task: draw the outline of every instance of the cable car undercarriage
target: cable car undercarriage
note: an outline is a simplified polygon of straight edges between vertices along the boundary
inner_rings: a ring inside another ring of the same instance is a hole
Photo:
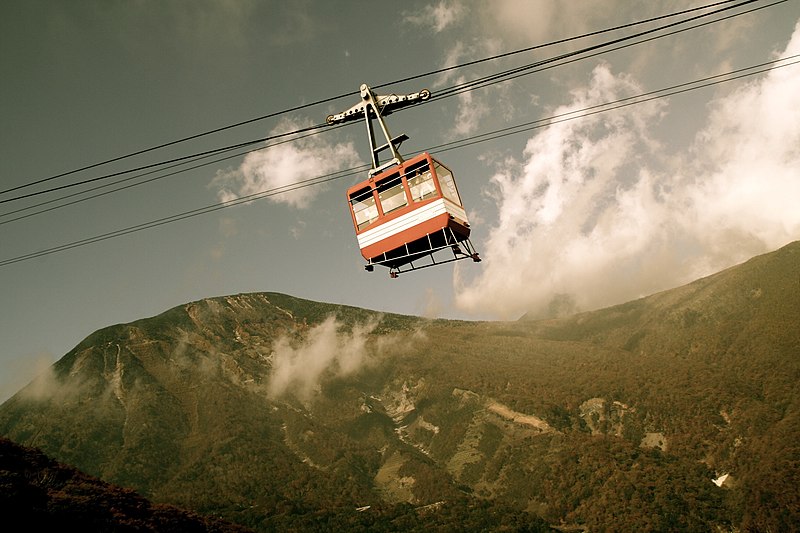
[[[469,238],[458,240],[452,228],[443,228],[434,234],[428,234],[424,240],[419,240],[407,243],[400,247],[369,259],[365,269],[369,272],[373,271],[375,265],[388,266],[390,271],[390,277],[397,278],[399,274],[465,259],[471,259],[475,262],[481,262],[479,255],[475,250]],[[434,254],[449,248],[452,253],[452,257],[438,261]],[[426,259],[430,262],[419,265],[414,263]]]

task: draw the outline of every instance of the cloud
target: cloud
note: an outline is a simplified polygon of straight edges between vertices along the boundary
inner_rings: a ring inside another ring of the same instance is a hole
[[[262,150],[249,153],[237,169],[219,171],[209,186],[218,188],[218,196],[221,202],[231,201],[240,197],[292,186],[327,174],[358,165],[360,161],[352,142],[336,144],[330,142],[322,135],[312,135],[290,142],[285,142]],[[299,188],[268,197],[273,202],[287,204],[297,208],[307,208],[319,192],[324,189],[324,185],[313,185]],[[311,122],[285,119],[269,134],[274,135],[311,126]]]
[[[707,126],[698,134],[694,148],[694,159],[687,163],[685,173],[690,176],[699,175],[688,187],[687,201],[696,207],[694,221],[697,227],[707,229],[696,236],[709,252],[709,265],[715,267],[726,255],[741,259],[750,254],[776,248],[800,236],[800,211],[798,204],[800,193],[800,78],[797,74],[797,66],[774,69],[764,79],[748,83],[729,95],[714,102]],[[800,53],[800,22],[793,36],[782,57]]]
[[[636,255],[648,242],[642,231],[648,229],[634,222],[646,212],[657,210],[656,194],[648,178],[637,173],[637,154],[649,150],[654,141],[648,137],[647,126],[661,111],[661,103],[651,102],[638,107],[635,113],[607,113],[552,125],[527,142],[524,163],[512,162],[492,178],[492,193],[499,206],[499,222],[492,228],[481,253],[484,258],[479,277],[462,286],[457,278],[456,304],[469,311],[488,311],[506,318],[517,316],[533,307],[546,308],[554,296],[574,293],[593,294],[597,275],[613,268],[623,254]],[[589,88],[572,92],[572,103],[554,110],[553,115],[588,107],[640,91],[633,81],[623,76],[614,77],[606,64],[595,68]],[[647,201],[647,205],[638,204],[637,198]]]
[[[421,307],[422,307],[421,316],[433,319],[441,317],[443,313],[444,306],[438,293],[432,288],[427,288],[425,291]]]
[[[107,396],[120,395],[121,377],[120,366],[108,368],[99,379],[94,379],[91,372],[87,373],[83,367],[91,364],[97,357],[99,353],[96,347],[86,349],[75,355],[69,372],[65,373],[63,368],[57,372],[58,363],[54,364],[45,355],[27,364],[31,367],[36,366],[35,377],[25,387],[18,391],[18,396],[28,401],[41,402],[50,402],[62,405],[76,402],[88,395],[95,395],[99,392]]]
[[[481,119],[487,116],[490,110],[488,104],[475,96],[473,91],[458,94],[459,103],[455,123],[454,133],[458,135],[466,135],[477,131],[480,124]],[[461,84],[467,80],[463,77],[459,77],[455,84]]]
[[[614,2],[607,2],[601,7],[592,2],[554,2],[550,0],[494,0],[480,5],[481,11],[475,14],[475,19],[484,26],[483,31],[489,34],[498,34],[511,43],[535,43],[545,41],[555,36],[559,36],[584,33],[587,29],[597,23],[597,19],[616,9],[623,10],[627,13],[639,7],[630,4],[618,5]]]
[[[465,12],[464,5],[458,2],[449,2],[445,0],[441,0],[438,4],[426,6],[417,12],[411,13],[407,12],[403,14],[405,21],[420,26],[429,27],[438,33],[457,22]]]
[[[484,89],[466,91],[458,94],[458,105],[455,115],[453,134],[464,136],[478,131],[481,121],[492,113],[501,113],[508,105],[503,96],[504,90],[504,83],[494,87],[491,95]],[[477,57],[496,55],[499,49],[499,42],[493,39],[478,40],[468,46],[459,41],[449,48],[442,66],[444,68],[456,65],[465,60]],[[434,89],[451,86],[456,86],[469,82],[468,78],[462,75],[456,77],[455,70],[448,70],[438,75],[433,85]]]
[[[356,325],[349,331],[344,331],[333,315],[320,324],[310,329],[302,342],[297,343],[286,337],[278,339],[272,346],[272,370],[268,386],[270,396],[277,397],[290,392],[302,399],[308,399],[324,379],[343,377],[354,374],[366,365],[372,352],[367,346],[369,337],[378,322],[370,322]]]
[[[492,178],[490,192],[500,212],[482,247],[480,273],[468,280],[460,269],[455,279],[456,305],[465,311],[515,318],[526,312],[542,317],[562,310],[591,309],[622,302],[685,283],[800,238],[800,179],[800,80],[795,67],[782,68],[713,101],[708,118],[688,150],[671,154],[651,135],[666,110],[666,101],[657,101],[550,126],[528,141],[522,161],[510,161]],[[613,74],[607,65],[596,67],[588,87],[571,93],[571,102],[552,113],[559,114],[642,91],[630,77]],[[799,25],[784,55],[800,52]]]
[[[238,227],[235,219],[228,217],[220,217],[218,225],[218,232],[221,239],[209,247],[208,254],[214,261],[219,261],[225,256],[226,248],[226,242],[238,234]]]
[[[50,353],[39,353],[10,360],[7,364],[5,371],[0,380],[0,403],[18,392],[32,399],[40,399],[48,396],[50,391],[55,388],[56,382],[52,367],[54,360]]]
[[[296,224],[289,229],[290,235],[295,239],[300,239],[306,231],[306,227],[307,225],[305,221],[299,220]]]

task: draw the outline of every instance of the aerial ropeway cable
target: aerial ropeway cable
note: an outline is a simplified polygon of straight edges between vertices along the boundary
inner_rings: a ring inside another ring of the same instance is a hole
[[[250,195],[231,201],[221,203],[207,206],[202,208],[194,209],[190,211],[169,216],[153,221],[144,223],[99,235],[95,237],[89,238],[43,250],[4,260],[0,260],[0,266],[4,266],[36,257],[39,257],[53,253],[85,245],[130,233],[162,225],[206,213],[229,207],[254,200],[279,194],[295,189],[314,185],[341,178],[348,175],[352,175],[357,169],[348,169],[331,175],[308,179],[293,185],[285,189],[281,187],[274,190],[264,191]],[[523,124],[491,132],[484,133],[473,137],[450,142],[439,146],[440,151],[444,151],[462,147],[470,144],[517,133],[540,127],[544,127],[550,123],[565,120],[571,120],[579,116],[572,116],[570,117],[553,117],[541,119]],[[185,159],[187,163],[195,163],[200,159],[224,153],[238,147],[243,147],[250,143],[241,143],[239,144],[205,152],[201,154],[196,154],[171,161],[180,161]],[[702,87],[715,84],[720,83],[770,70],[770,67],[756,72],[752,72],[740,75],[733,78],[711,82],[701,86],[681,89],[667,94],[655,95],[650,98],[659,98]],[[214,163],[227,158],[234,157],[258,150],[268,148],[268,146],[255,149],[248,149],[247,151],[232,155],[225,156],[221,159],[217,158],[213,161],[193,165],[192,167],[174,171],[166,175],[170,175],[187,170]],[[636,100],[617,104],[613,107],[600,109],[595,109],[591,110],[587,109],[585,115],[597,113],[634,104],[640,101]],[[390,274],[400,274],[400,267],[415,269],[421,267],[410,267],[406,264],[393,267],[387,263],[379,263],[380,259],[373,264],[382,264],[390,267]],[[738,72],[795,58],[793,57],[782,58],[773,62],[765,63],[737,71],[732,72]],[[752,9],[748,12],[786,2],[788,0],[778,0],[766,5]],[[631,100],[649,94],[653,94],[670,89],[670,88],[657,91],[653,91],[644,95],[633,96],[622,100]],[[332,120],[329,116],[329,119],[325,121],[328,126],[335,124],[344,125],[342,121]],[[43,210],[42,212],[47,211],[82,201],[84,199],[80,199],[70,203]],[[26,217],[28,215],[12,219],[0,220],[0,224],[4,224],[11,221]],[[140,182],[127,185],[115,190],[120,190],[144,183],[146,182]],[[742,5],[751,3],[756,0],[747,0],[732,7],[738,7]],[[425,95],[425,100],[431,99],[430,94],[420,91],[420,95]],[[151,172],[157,172],[156,168],[158,164],[150,165],[144,168],[154,168]],[[776,65],[771,68],[779,68],[785,66],[789,66],[789,64]],[[388,115],[393,109],[390,105],[384,115]],[[617,102],[611,102],[594,107],[608,106]],[[387,97],[379,97],[382,98],[400,98],[396,95],[390,95]],[[399,142],[408,138],[406,136],[405,139],[395,139],[399,141],[395,146],[399,149]],[[307,135],[316,135],[321,131],[313,131]],[[288,135],[290,136],[297,132],[288,132],[280,136]],[[164,175],[146,180],[150,181],[164,177]],[[11,213],[0,213],[0,217],[5,217]],[[464,258],[469,258],[472,254],[465,254]],[[707,79],[717,78],[724,75],[718,75]],[[287,139],[281,142],[289,142],[294,139]],[[689,84],[682,84],[674,87],[681,87]],[[738,13],[730,16],[737,16],[743,13]],[[387,145],[381,149],[390,149]],[[325,128],[324,124],[316,127]],[[695,83],[702,80],[697,80],[689,83]],[[17,210],[20,211],[30,208],[30,207]],[[381,100],[385,105],[388,101]],[[106,193],[102,193],[94,196],[100,196]],[[404,255],[411,256],[410,252]],[[395,108],[398,109],[405,106],[400,106]],[[179,162],[175,166],[183,164]],[[207,154],[206,156],[200,157],[203,154]],[[439,92],[437,98],[441,97]],[[454,91],[449,94],[456,94]],[[421,97],[419,101],[424,101]],[[720,2],[724,4],[729,2]],[[357,118],[362,118],[362,116],[358,116]],[[408,178],[406,178],[406,183],[408,182]],[[113,185],[121,182],[115,182]],[[477,252],[474,257],[477,258]],[[368,258],[368,267],[370,266]],[[2,193],[8,191],[0,191]],[[795,62],[790,64],[797,64]],[[389,259],[385,257],[384,260]],[[461,86],[459,89],[463,89]]]
[[[0,196],[108,164],[151,152],[252,123],[340,99],[358,93],[346,93],[234,123],[136,151],[47,177],[1,190]],[[733,3],[737,0],[724,0],[712,3],[633,22],[495,55],[442,68],[373,86],[379,88],[446,72],[535,50],[584,38],[687,14],[693,12],[705,10]],[[438,93],[437,98],[443,98],[482,86],[516,73],[533,69],[546,63],[551,63],[566,56],[559,57],[527,64],[520,67],[447,88]],[[87,183],[172,163],[180,160],[194,158],[204,153],[196,154],[105,175],[94,178],[12,198],[0,199],[0,203],[4,203],[80,185]],[[631,36],[622,39],[628,40],[645,33],[651,33],[665,28],[753,3],[760,0],[740,0],[735,4],[726,6],[704,14]],[[210,152],[221,152],[235,148],[257,143],[268,139],[268,137],[221,148]],[[570,53],[569,57],[585,52],[585,49]],[[768,7],[788,0],[779,0],[763,7]],[[299,133],[298,131],[281,134],[284,136]],[[610,43],[601,43],[598,47],[608,46]]]
[[[434,99],[438,100],[555,67],[678,33],[779,4],[789,0],[779,0],[744,11],[730,14],[723,18],[708,21],[660,35],[653,35],[637,42],[628,42],[635,38],[753,3],[760,0],[741,0],[737,3],[686,19],[634,34],[524,65],[445,88],[438,92]],[[0,198],[0,205],[19,200],[105,180],[145,170],[157,170],[162,166],[192,162],[207,155],[221,154],[252,145],[280,138],[297,139],[299,134],[306,132],[320,133],[327,124],[323,123],[289,132],[272,135],[219,148],[120,171],[9,198]],[[658,20],[730,3],[736,0],[727,0],[720,2],[590,33],[473,61],[403,79],[404,81],[504,57],[522,52]],[[136,155],[205,135],[280,114],[274,113],[179,140],[131,154]],[[0,195],[38,184],[82,170],[96,167],[106,163],[123,159],[130,156],[121,157],[27,184],[0,191]],[[43,204],[36,204],[14,211],[7,211],[0,216],[7,216],[23,210],[33,209]],[[317,102],[328,102],[344,95],[340,95]],[[626,43],[610,49],[603,48],[622,42]],[[243,152],[267,149],[272,145]],[[167,175],[173,175],[183,171],[176,171]],[[79,194],[86,193],[94,189],[88,189]],[[312,105],[308,104],[288,111]],[[190,170],[197,167],[193,166],[183,170]],[[580,55],[593,51],[591,55]],[[27,214],[16,219],[27,218]],[[144,183],[154,181],[148,178]],[[115,189],[123,190],[131,186]]]
[[[615,101],[571,111],[565,114],[542,118],[491,132],[475,135],[428,148],[442,152],[461,148],[469,145],[545,127],[551,124],[613,110],[658,98],[662,98],[747,77],[776,69],[800,64],[800,55],[793,55],[745,68],[632,96]],[[343,170],[322,176],[313,177],[294,184],[258,192],[231,200],[213,204],[91,237],[14,257],[0,260],[1,267],[122,236],[235,206],[310,186],[318,185],[361,173],[370,167],[367,165]],[[758,68],[750,73],[746,71]]]

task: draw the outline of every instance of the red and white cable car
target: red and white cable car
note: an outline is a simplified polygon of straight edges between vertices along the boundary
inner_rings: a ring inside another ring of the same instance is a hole
[[[431,93],[426,90],[408,95],[376,96],[365,83],[361,88],[362,101],[345,112],[329,116],[327,122],[332,124],[365,118],[372,150],[372,168],[367,179],[347,189],[347,200],[362,256],[367,260],[366,269],[371,272],[376,264],[389,267],[391,277],[397,277],[400,273],[463,259],[481,260],[469,240],[470,226],[452,172],[426,152],[404,161],[397,150],[407,135],[391,138],[383,118],[395,109],[427,100]],[[372,120],[377,120],[387,141],[385,145],[376,147]],[[378,154],[388,148],[392,157],[381,165]],[[446,259],[438,257],[441,250],[449,250],[453,254]]]

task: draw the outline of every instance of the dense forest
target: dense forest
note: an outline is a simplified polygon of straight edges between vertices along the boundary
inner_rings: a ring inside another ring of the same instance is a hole
[[[21,446],[0,437],[0,511],[6,524],[24,524],[24,529],[37,531],[66,530],[110,532],[247,533],[252,529],[215,518],[163,504],[153,504],[132,490],[106,483],[50,459],[38,450]],[[306,509],[285,501],[266,529],[270,531],[408,531],[412,532],[469,530],[478,531],[539,532],[554,531],[537,517],[489,502],[464,497],[451,502],[428,506],[396,505],[363,508],[358,510]]]

